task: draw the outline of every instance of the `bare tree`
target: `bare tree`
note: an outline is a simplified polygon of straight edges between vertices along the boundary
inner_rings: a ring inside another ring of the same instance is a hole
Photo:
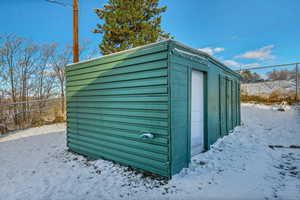
[[[91,47],[92,43],[90,40],[84,40],[80,43],[79,48],[79,53],[80,59],[84,60],[93,58],[95,56],[99,54],[99,50],[98,46],[94,47],[95,48]]]
[[[18,65],[20,53],[21,51],[21,47],[24,41],[24,39],[11,34],[5,36],[1,38],[0,57],[2,67],[0,74],[3,80],[7,83],[5,87],[4,85],[4,90],[11,99],[12,103],[18,102],[17,101],[17,78],[16,73]],[[13,116],[14,122],[17,126],[18,123],[17,114],[17,108],[15,104],[13,107]]]
[[[54,74],[58,80],[59,84],[61,101],[61,111],[64,116],[65,110],[65,92],[64,88],[65,84],[65,68],[67,65],[67,64],[71,63],[72,55],[72,48],[68,47],[70,46],[65,46],[59,53],[57,52],[52,58],[52,62],[51,64],[53,68],[54,72]]]
[[[63,115],[65,111],[65,89],[64,91],[65,83],[65,68],[68,64],[72,62],[72,47],[67,45],[65,47],[58,52],[57,51],[53,57],[52,64],[55,76],[56,76],[59,82],[61,101],[61,109]],[[90,48],[91,42],[87,40],[84,41],[79,44],[79,56],[85,58],[90,58],[97,54],[98,52],[96,48]]]
[[[34,82],[36,85],[34,92],[34,95],[36,99],[40,100],[44,100],[48,99],[52,95],[52,91],[54,87],[55,80],[55,76],[51,63],[53,56],[54,56],[57,45],[56,43],[52,43],[48,44],[44,44],[40,46],[39,51],[38,58],[39,58],[36,63],[37,66],[34,79],[35,79]],[[39,111],[41,115],[42,109],[42,107],[44,107],[46,102],[40,101],[39,106]]]
[[[36,63],[35,65],[36,60],[36,56],[38,52],[38,46],[30,42],[26,42],[21,50],[21,54],[18,63],[17,73],[19,77],[20,84],[19,89],[20,87],[20,96],[19,98],[21,102],[28,102],[30,100],[29,98],[30,94],[29,93],[31,88],[30,87],[30,83],[32,79],[33,74],[36,70]],[[21,110],[22,120],[21,119],[22,124],[21,124],[23,129],[27,120],[26,114],[28,109],[28,105],[27,103],[23,103],[22,106]]]
[[[285,69],[281,70],[277,70],[275,69],[272,71],[267,73],[268,79],[273,81],[280,80],[287,80],[289,75],[289,71]]]
[[[52,43],[39,45],[28,40],[11,34],[6,36],[0,37],[0,104],[8,104],[10,106],[2,105],[1,109],[0,124],[2,119],[7,119],[14,128],[20,127],[24,128],[31,123],[39,123],[43,121],[43,116],[47,117],[46,112],[49,98],[59,96],[61,97],[61,112],[63,116],[65,113],[65,69],[66,65],[72,62],[72,47],[66,45],[65,47],[61,48],[55,43]],[[83,41],[79,47],[80,55],[83,58],[88,59],[92,57],[98,52],[97,48],[91,49],[89,41]],[[37,113],[34,111],[40,111]]]

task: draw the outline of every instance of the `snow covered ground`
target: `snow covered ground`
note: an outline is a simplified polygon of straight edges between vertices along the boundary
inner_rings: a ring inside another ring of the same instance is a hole
[[[283,94],[294,93],[295,93],[296,89],[296,84],[294,80],[278,80],[276,81],[269,81],[253,83],[245,83],[241,84],[241,89],[245,91],[249,95],[258,95],[262,94],[269,95],[274,91],[277,91]]]
[[[242,117],[243,125],[236,128],[234,132],[220,140],[207,152],[194,157],[189,168],[183,170],[170,181],[162,180],[144,175],[129,168],[105,160],[90,161],[81,156],[68,152],[65,145],[65,124],[52,125],[28,129],[0,137],[0,200],[16,200],[59,199],[63,200],[74,199],[180,199],[282,199],[287,200],[291,199],[300,200],[300,149],[280,148],[271,149],[267,145],[281,145],[285,146],[300,145],[300,109],[293,107],[284,112],[278,111],[269,106],[259,106],[245,103],[242,107]]]

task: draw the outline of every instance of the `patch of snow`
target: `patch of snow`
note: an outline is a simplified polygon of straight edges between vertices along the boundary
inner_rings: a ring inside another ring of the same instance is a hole
[[[180,54],[183,54],[188,55],[194,57],[196,57],[203,60],[208,60],[204,57],[200,56],[196,54],[191,53],[183,50],[177,49],[179,48],[174,48],[174,51]]]
[[[259,104],[246,103],[242,103],[242,106],[247,107],[254,107],[260,109],[264,109],[277,111],[281,109],[285,111],[285,110],[289,110],[293,108],[289,105],[287,105],[283,103],[278,105],[278,104],[269,105]]]
[[[20,131],[15,131],[10,133],[6,135],[0,136],[0,142],[4,142],[8,141],[15,140],[27,137],[39,135],[43,134],[47,134],[52,133],[56,131],[64,131],[65,129],[65,124],[61,123],[58,124],[48,125],[32,128],[27,129]]]
[[[268,107],[248,104],[242,104],[242,126],[238,127],[230,134],[220,139],[206,152],[193,157],[189,168],[183,170],[169,181],[145,175],[139,172],[112,162],[99,159],[95,161],[89,160],[82,156],[67,151],[65,128],[63,124],[29,129],[4,136],[0,138],[0,199],[10,200],[21,199],[27,200],[44,199],[149,199],[285,199],[300,200],[300,149],[271,149],[267,145],[300,145],[300,109],[293,107],[283,113]]]
[[[247,92],[248,95],[270,95],[273,91],[277,91],[281,93],[282,94],[294,93],[296,89],[295,82],[296,81],[290,80],[278,80],[276,81],[266,81],[254,83],[242,83],[241,85],[241,89],[246,92]]]

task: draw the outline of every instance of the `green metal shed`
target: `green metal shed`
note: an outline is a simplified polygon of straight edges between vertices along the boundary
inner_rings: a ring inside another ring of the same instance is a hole
[[[186,46],[174,40],[168,40],[136,48],[69,65],[66,69],[67,121],[67,145],[70,150],[95,158],[101,158],[113,160],[119,163],[141,169],[170,178],[188,165],[193,155],[208,149],[219,138],[225,135],[240,123],[240,76],[220,62],[206,53]]]

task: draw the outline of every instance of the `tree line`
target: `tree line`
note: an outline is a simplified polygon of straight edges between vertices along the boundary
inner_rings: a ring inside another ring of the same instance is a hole
[[[72,47],[68,45],[60,46],[56,42],[39,44],[28,39],[9,34],[1,37],[0,38],[0,104],[12,104],[13,120],[15,124],[21,123],[18,115],[19,111],[25,120],[28,107],[26,103],[21,104],[21,112],[17,104],[19,102],[28,102],[36,100],[47,100],[47,99],[61,97],[61,113],[64,114],[65,110],[65,93],[64,89],[65,85],[65,69],[66,65],[72,62]],[[87,58],[92,57],[97,53],[97,49],[91,49],[89,42],[86,41],[81,43],[80,48],[80,56]],[[43,106],[42,101],[39,106]]]
[[[266,73],[266,78],[263,78],[260,74],[256,72],[252,72],[249,70],[243,70],[239,73],[242,77],[242,81],[245,82],[252,82],[269,81],[288,80],[295,80],[296,78],[296,69],[291,70],[283,69],[279,70],[273,69],[273,70]]]

